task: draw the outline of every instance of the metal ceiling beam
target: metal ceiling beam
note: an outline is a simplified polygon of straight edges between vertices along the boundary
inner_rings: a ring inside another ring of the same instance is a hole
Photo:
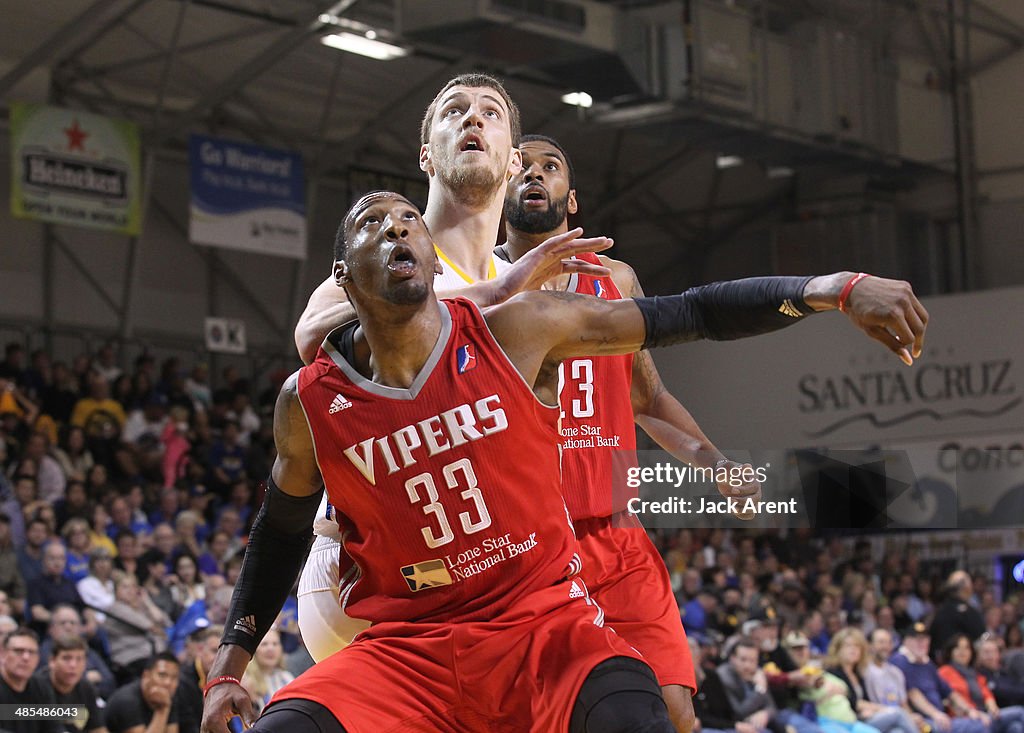
[[[433,88],[452,77],[452,72],[463,67],[466,59],[461,57],[411,84],[386,103],[354,133],[342,139],[335,152],[331,155],[326,164],[330,166],[345,162],[356,155],[366,142],[379,132],[382,124],[394,115],[396,109],[422,88]]]
[[[83,35],[109,22],[123,10],[123,4],[113,0],[96,0],[82,12],[66,23],[32,51],[25,55],[21,61],[0,78],[0,99],[12,89],[16,83],[37,67],[51,62],[70,44]],[[141,0],[135,0],[132,5],[133,10]]]
[[[321,30],[326,25],[319,18],[324,14],[338,16],[345,12],[359,0],[340,0],[322,4],[311,21],[293,28],[246,62],[234,73],[216,85],[199,99],[192,107],[174,118],[165,128],[157,131],[156,140],[158,145],[167,139],[174,137],[189,127],[214,107],[234,95],[251,81],[262,74]]]
[[[595,221],[602,223],[612,216],[616,207],[636,195],[654,178],[673,166],[684,165],[695,157],[705,152],[699,142],[685,147],[669,155],[661,161],[647,170],[639,174],[611,195],[603,200],[598,205],[598,210]]]
[[[107,291],[103,284],[92,273],[84,262],[75,254],[74,249],[62,240],[52,229],[48,235],[51,241],[62,254],[68,259],[75,269],[76,273],[89,284],[99,297],[111,310],[116,316],[122,316],[123,309]]]
[[[964,70],[964,75],[968,78],[972,78],[984,72],[1023,51],[1024,51],[1024,45],[1010,45],[996,51],[975,63],[972,64]]]
[[[256,36],[279,30],[274,27],[250,27],[204,40],[182,45],[178,48],[178,54],[183,55],[242,39],[250,40]],[[83,78],[88,79],[98,76],[105,76],[129,68],[135,68],[162,60],[167,54],[167,50],[161,50],[156,52],[121,60],[115,63],[90,67],[84,67]]]
[[[285,337],[285,329],[279,325],[275,317],[267,308],[265,299],[260,298],[250,290],[248,286],[211,247],[203,246],[189,245],[188,230],[186,226],[180,223],[173,213],[154,194],[151,198],[152,205],[181,237],[189,248],[206,261],[212,275],[216,275],[226,282],[257,315],[264,320],[274,333],[276,338],[280,340]]]

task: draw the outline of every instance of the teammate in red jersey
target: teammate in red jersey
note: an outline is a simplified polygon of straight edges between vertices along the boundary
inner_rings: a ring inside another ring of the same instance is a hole
[[[665,563],[636,518],[625,510],[625,497],[614,497],[609,481],[613,451],[624,455],[636,450],[634,419],[668,451],[688,463],[712,467],[726,460],[701,430],[687,410],[667,392],[647,351],[634,354],[577,358],[561,364],[560,386],[563,493],[579,540],[584,576],[591,594],[605,612],[609,625],[641,652],[658,677],[672,719],[679,733],[688,733],[694,723],[691,695],[697,690],[692,660]],[[514,262],[549,237],[568,230],[567,216],[578,211],[572,162],[560,143],[545,136],[527,135],[521,139],[522,171],[509,182],[504,207],[507,242],[498,250]],[[644,296],[630,266],[603,256],[600,261],[612,270],[612,277],[567,275],[549,283],[550,288],[608,299]],[[720,486],[724,494],[756,496],[758,484],[736,487]]]
[[[365,574],[350,596],[374,625],[349,647],[313,668],[279,693],[255,726],[260,731],[377,733],[399,731],[672,731],[655,677],[626,643],[600,625],[602,613],[575,578],[572,529],[561,521],[556,437],[558,364],[585,353],[607,355],[702,338],[734,338],[783,328],[795,320],[778,309],[784,302],[803,312],[836,307],[841,289],[833,278],[758,278],[695,288],[678,296],[609,301],[556,292],[527,292],[482,314],[470,301],[437,302],[431,286],[438,259],[416,207],[396,194],[380,192],[363,197],[347,214],[336,244],[335,277],[346,288],[361,321],[332,337],[315,364],[285,384],[274,413],[278,452],[264,505],[256,519],[222,645],[210,671],[203,730],[223,733],[234,711],[251,718],[251,702],[236,682],[298,573],[319,499],[322,466],[330,496],[344,518],[347,548]],[[856,320],[886,321],[853,306],[872,302],[871,287],[848,301]]]

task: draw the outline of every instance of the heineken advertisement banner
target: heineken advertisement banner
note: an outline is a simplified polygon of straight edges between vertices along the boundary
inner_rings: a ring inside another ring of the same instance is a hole
[[[79,111],[33,104],[13,103],[10,108],[12,164],[11,209],[14,216],[55,223],[111,230],[137,236],[140,228],[140,148],[138,128],[132,123]]]
[[[303,164],[299,154],[241,143],[194,135],[190,139],[190,179],[191,183],[190,240],[195,243],[302,259],[306,258],[306,226]]]

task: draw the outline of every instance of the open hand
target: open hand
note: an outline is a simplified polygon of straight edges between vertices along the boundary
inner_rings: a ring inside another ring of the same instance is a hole
[[[537,290],[548,281],[561,274],[576,273],[597,277],[608,277],[612,272],[607,268],[571,258],[585,252],[599,252],[610,248],[614,243],[612,239],[605,237],[582,238],[582,228],[577,228],[549,238],[516,261],[511,268],[498,278],[502,298],[501,302],[524,290]]]

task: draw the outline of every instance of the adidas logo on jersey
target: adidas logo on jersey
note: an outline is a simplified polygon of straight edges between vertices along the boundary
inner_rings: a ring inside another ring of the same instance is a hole
[[[352,403],[343,396],[342,394],[338,393],[333,400],[329,409],[329,414],[334,414],[348,408],[352,407]]]
[[[573,599],[585,597],[586,593],[577,581],[573,581],[571,585],[569,593],[569,597]]]
[[[785,299],[778,309],[779,312],[787,316],[795,318],[801,318],[804,314],[799,309],[798,310],[790,299]]]
[[[254,615],[250,615],[237,619],[234,624],[234,629],[245,632],[251,636],[254,636],[256,632],[256,622]]]

